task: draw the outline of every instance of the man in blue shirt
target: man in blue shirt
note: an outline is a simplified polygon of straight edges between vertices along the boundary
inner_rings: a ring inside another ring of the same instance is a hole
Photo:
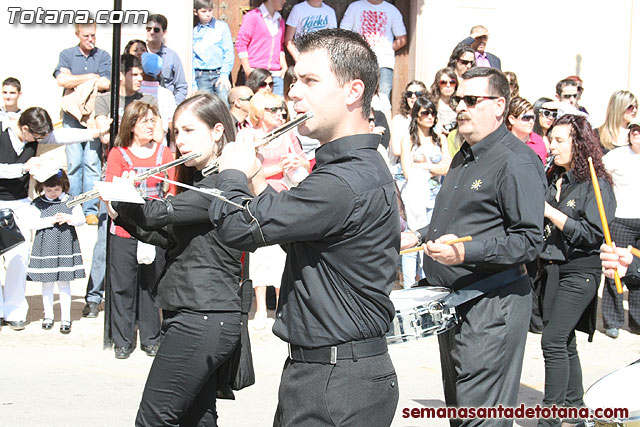
[[[60,53],[59,60],[53,74],[59,86],[63,87],[65,95],[72,92],[77,86],[94,79],[99,91],[106,91],[110,89],[111,58],[107,52],[96,47],[96,24],[76,24],[75,33],[79,40],[79,44]],[[96,139],[79,144],[71,144],[66,146],[67,168],[70,184],[70,194],[76,195],[93,189],[94,181],[100,181],[101,163],[101,147],[100,140]],[[98,199],[83,203],[83,208],[87,224],[98,225]],[[63,127],[68,128],[86,128],[76,118],[64,111],[63,118]]]
[[[214,93],[226,102],[231,85],[229,77],[234,64],[234,47],[229,27],[224,21],[216,20],[213,16],[213,5],[211,0],[194,0],[194,15],[198,18],[198,23],[193,30],[193,89]]]
[[[159,55],[163,60],[162,76],[164,87],[170,90],[174,95],[176,104],[180,104],[187,96],[187,84],[184,71],[179,57],[176,52],[166,47],[163,41],[167,30],[168,22],[165,16],[158,14],[149,15],[146,28],[147,34],[147,47],[150,52]]]

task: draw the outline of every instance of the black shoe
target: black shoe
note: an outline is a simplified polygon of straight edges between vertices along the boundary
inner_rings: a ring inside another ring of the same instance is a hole
[[[49,318],[44,318],[42,324],[42,329],[47,330],[48,330],[52,329],[54,324],[54,320]]]
[[[124,347],[116,347],[115,349],[114,347],[115,357],[118,359],[127,359],[130,355],[130,351],[128,348]]]
[[[98,317],[99,311],[99,304],[94,302],[88,302],[83,309],[82,312],[83,317],[91,318],[95,318]]]
[[[150,346],[145,345],[141,345],[141,350],[143,350],[148,356],[153,357],[156,355],[159,347],[158,345],[148,345]]]
[[[62,321],[60,327],[60,332],[65,335],[70,333],[71,331],[71,322],[69,321]]]
[[[25,328],[25,322],[23,321],[4,321],[4,324],[9,326],[12,330],[18,331],[26,329]]]

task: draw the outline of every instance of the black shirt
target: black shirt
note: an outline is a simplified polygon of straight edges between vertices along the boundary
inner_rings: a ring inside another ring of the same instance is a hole
[[[9,131],[9,125],[3,131],[2,129],[6,125],[0,121],[0,163],[11,164],[16,164],[25,163],[36,154],[38,143],[34,142],[25,143],[23,150],[19,156],[13,147]],[[6,201],[23,199],[28,197],[29,178],[30,174],[25,174],[18,178],[4,179],[0,179],[0,200]]]
[[[542,235],[544,204],[544,178],[542,165],[536,153],[508,131],[502,124],[498,129],[471,147],[466,141],[455,156],[435,202],[434,212],[429,226],[419,231],[428,240],[434,240],[443,235],[472,236],[473,240],[464,243],[465,253],[464,262],[457,265],[443,265],[425,255],[424,268],[429,285],[458,289],[497,272],[535,260],[542,246]]]
[[[316,165],[312,173],[296,187],[279,193],[269,188],[253,199],[248,188],[246,175],[236,170],[227,170],[220,173],[217,187],[231,200],[241,203],[248,198],[252,199],[246,206],[256,218],[267,245],[281,244],[288,254],[280,293],[279,305],[273,332],[286,342],[305,347],[317,347],[381,336],[385,334],[394,315],[394,308],[389,296],[394,281],[400,240],[400,222],[393,180],[382,158],[376,150],[380,135],[362,134],[338,139],[319,147],[316,152]],[[236,248],[253,251],[259,246],[252,236],[249,222],[243,211],[216,199],[210,207],[210,215],[223,241]]]
[[[166,265],[156,288],[156,305],[165,310],[226,311],[240,311],[240,301],[238,290],[241,278],[241,251],[229,247],[222,243],[208,218],[208,209],[213,197],[193,190],[188,190],[175,196],[171,196],[164,200],[148,199],[144,205],[114,202],[113,206],[119,215],[116,219],[116,223],[122,226],[137,239],[166,249]],[[195,187],[213,188],[218,175],[212,175],[203,179],[201,174],[197,173]]]
[[[568,218],[562,231],[553,225],[549,220],[545,220],[545,228],[551,231],[547,237],[540,258],[545,260],[566,261],[590,255],[597,255],[604,238],[599,212],[591,179],[580,182],[576,181],[573,171],[569,171],[562,175],[562,183],[559,200],[556,201],[557,190],[556,185],[558,175],[550,184],[546,193],[546,201],[553,207],[566,214]],[[598,178],[605,212],[608,219],[613,219],[615,215],[616,201],[612,186],[602,178]]]

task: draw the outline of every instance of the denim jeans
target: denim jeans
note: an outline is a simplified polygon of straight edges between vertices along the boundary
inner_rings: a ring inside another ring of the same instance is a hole
[[[220,68],[213,70],[195,70],[195,76],[196,84],[199,91],[203,91],[215,94],[221,98],[227,106],[228,104],[228,96],[229,90],[221,85],[215,86],[220,77]]]
[[[274,83],[273,92],[274,93],[280,96],[284,97],[284,85],[283,78],[271,75]]]
[[[91,268],[87,286],[85,299],[87,303],[92,302],[98,304],[102,303],[104,292],[104,281],[106,266],[106,250],[107,218],[107,213],[105,203],[99,203],[99,212],[98,233],[96,242],[93,251]]]
[[[74,196],[92,190],[95,182],[100,180],[101,164],[101,143],[99,139],[95,139],[83,143],[69,144],[65,146],[67,161],[67,173],[69,177],[70,185],[69,193]],[[83,211],[85,215],[98,215],[98,200],[96,199],[83,203]],[[64,113],[63,118],[63,127],[68,128],[76,128],[83,129],[84,127],[71,115]]]
[[[379,93],[384,94],[390,99],[390,95],[392,90],[393,84],[393,68],[382,67],[384,68],[380,68],[380,72]]]

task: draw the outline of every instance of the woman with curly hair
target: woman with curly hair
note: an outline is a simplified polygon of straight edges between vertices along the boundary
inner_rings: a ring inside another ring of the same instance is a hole
[[[475,66],[475,51],[471,46],[461,43],[454,48],[447,65],[448,68],[454,68],[458,81],[462,80],[462,75],[468,70]]]
[[[457,112],[451,106],[451,97],[457,89],[458,85],[458,80],[454,68],[443,68],[437,72],[430,90],[431,94],[431,99],[437,108],[438,114],[437,118],[438,124],[437,132],[446,135],[455,128]]]
[[[598,130],[602,146],[606,153],[616,147],[625,146],[628,144],[628,135],[629,131],[627,127],[636,116],[638,109],[638,100],[630,91],[618,90],[612,94],[608,103],[605,120],[604,124]]]
[[[599,251],[604,235],[589,170],[588,157],[592,158],[602,195],[605,212],[608,218],[613,218],[616,208],[611,178],[602,161],[602,152],[597,136],[585,117],[574,115],[563,115],[554,121],[549,131],[554,165],[550,171],[545,206],[545,242],[539,260],[540,266],[539,279],[544,283],[542,349],[545,362],[545,386],[543,402],[544,406],[584,407],[581,367],[577,351],[575,329],[588,333],[591,342],[595,328],[597,292],[601,274]],[[560,419],[539,419],[538,426],[560,426]],[[576,420],[562,420],[570,423]]]

